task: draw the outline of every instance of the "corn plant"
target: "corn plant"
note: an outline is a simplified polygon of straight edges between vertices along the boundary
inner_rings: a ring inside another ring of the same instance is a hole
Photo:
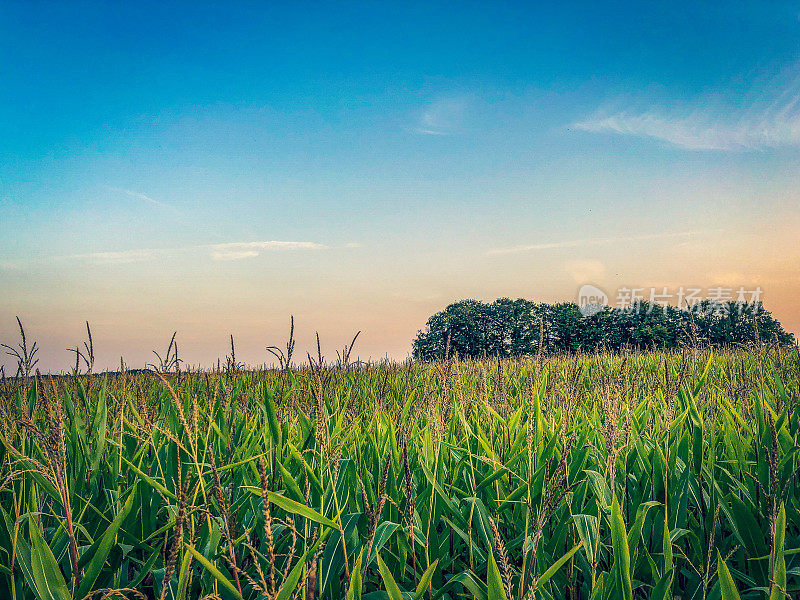
[[[800,390],[800,356],[784,349],[607,354],[395,364],[351,363],[346,349],[333,366],[318,356],[297,367],[285,358],[278,369],[246,370],[237,362],[211,372],[182,371],[176,350],[171,367],[144,372],[86,373],[54,378],[29,373],[3,380],[0,435],[0,596],[17,599],[58,600],[94,598],[195,599],[453,599],[780,599],[800,596]]]

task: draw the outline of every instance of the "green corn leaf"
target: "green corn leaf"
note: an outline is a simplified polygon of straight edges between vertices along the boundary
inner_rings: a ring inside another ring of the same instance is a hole
[[[264,410],[274,447],[280,450],[282,447],[282,435],[275,408],[273,394],[265,384],[263,390]]]
[[[192,546],[188,544],[185,544],[186,549],[190,552],[193,557],[230,593],[239,600],[244,600],[236,587],[218,568]],[[168,581],[163,584],[168,585]]]
[[[403,596],[390,570],[382,559],[380,555],[377,555],[377,560],[381,576],[383,580],[385,589],[388,595],[390,600],[403,600]]]
[[[654,587],[649,600],[669,600],[673,575],[673,571],[670,569],[665,572]]]
[[[177,497],[174,493],[170,491],[162,484],[143,472],[131,462],[123,456],[122,459],[134,473],[138,477],[147,483],[152,487],[171,499],[177,501]]]
[[[643,526],[649,509],[660,504],[659,502],[653,501],[648,501],[639,505],[634,523],[628,534],[628,544],[631,552],[635,552],[641,540]]]
[[[275,600],[290,600],[294,595],[299,581],[309,557],[314,555],[319,547],[327,538],[332,530],[328,529],[323,533],[294,566],[289,574],[283,582]]]
[[[305,498],[294,477],[292,475],[284,466],[281,462],[277,461],[276,460],[278,468],[280,471],[282,480],[287,491],[297,502]]]
[[[375,559],[378,554],[389,539],[399,527],[399,524],[388,521],[383,521],[377,526],[375,534],[373,544],[364,567],[365,569],[369,567]]]
[[[786,513],[784,504],[782,503],[776,520],[774,546],[772,563],[773,567],[772,582],[773,580],[772,588],[770,594],[770,600],[782,600],[786,597],[787,585],[787,574],[784,551],[786,522]]]
[[[488,552],[489,560],[487,571],[487,584],[488,600],[507,600],[507,598],[500,573],[492,552]]]
[[[599,520],[594,515],[578,514],[573,516],[573,521],[579,536],[583,543],[583,547],[589,562],[594,564],[599,531]]]
[[[414,597],[414,600],[423,600],[425,594],[429,587],[434,574],[438,565],[439,560],[437,559],[428,567],[421,577],[417,586]]]
[[[122,523],[130,512],[133,505],[135,494],[135,488],[129,495],[127,500],[118,514],[103,534],[100,540],[100,542],[86,568],[85,573],[77,593],[78,598],[82,598],[91,590],[101,571],[115,542],[117,534]]]
[[[582,547],[584,541],[581,541],[577,544],[560,558],[552,565],[537,579],[536,583],[535,590],[540,590],[563,566],[567,561],[571,559],[576,552]]]
[[[351,575],[347,593],[345,600],[360,600],[362,596],[362,581],[361,568],[363,552],[363,547],[351,571]]]
[[[103,385],[99,394],[92,423],[91,441],[92,445],[91,472],[96,473],[99,467],[105,451],[106,441],[107,419],[107,407],[106,398],[107,392],[106,381],[104,380]]]
[[[467,570],[452,577],[435,593],[432,600],[437,600],[442,597],[452,589],[458,586],[462,586],[470,592],[474,600],[488,600],[488,592],[486,584],[479,580],[472,571]]]
[[[10,541],[16,544],[16,560],[22,571],[26,581],[31,590],[35,593],[36,597],[41,600],[42,596],[38,589],[31,563],[31,548],[20,528],[15,527],[15,524],[8,513],[0,505],[0,511],[2,513]]]
[[[730,572],[727,566],[718,553],[718,573],[722,600],[741,600],[740,596]]]
[[[43,538],[35,519],[31,516],[29,523],[31,542],[31,569],[36,585],[36,590],[40,600],[71,600],[71,594],[52,551]]]
[[[623,520],[619,503],[614,495],[612,500],[611,519],[611,528],[614,563],[614,571],[618,589],[618,592],[623,600],[632,600],[633,596],[630,568],[630,556],[626,528]]]
[[[599,472],[591,470],[586,470],[585,472],[590,485],[595,495],[600,502],[601,508],[608,509],[612,502],[612,492],[605,478]]]
[[[668,519],[668,511],[665,505],[664,510],[663,532],[662,541],[662,550],[664,557],[664,572],[671,571],[674,569],[674,565],[672,547],[672,539]]]
[[[277,506],[287,512],[301,516],[310,520],[334,529],[338,529],[338,525],[333,521],[325,517],[313,509],[303,504],[301,504],[291,499],[268,490],[268,497],[271,503]],[[253,486],[247,486],[246,489],[252,493],[260,496],[262,492],[261,488],[257,488]]]
[[[177,600],[185,600],[186,590],[188,583],[189,577],[192,573],[190,567],[194,554],[187,548],[184,552],[184,554],[181,565],[180,574],[178,581],[178,589]]]

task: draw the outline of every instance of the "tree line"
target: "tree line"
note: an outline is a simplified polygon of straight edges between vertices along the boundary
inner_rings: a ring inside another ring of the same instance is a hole
[[[538,303],[523,299],[502,298],[489,303],[473,300],[465,300],[451,304],[428,319],[425,329],[418,332],[413,344],[414,359],[429,360],[450,356],[469,357],[498,356],[502,357],[602,351],[672,349],[690,346],[733,346],[748,347],[765,344],[791,345],[795,343],[793,334],[786,332],[781,325],[760,302],[749,303],[702,301],[688,309],[640,301],[627,308],[598,307],[585,317],[576,303]]]

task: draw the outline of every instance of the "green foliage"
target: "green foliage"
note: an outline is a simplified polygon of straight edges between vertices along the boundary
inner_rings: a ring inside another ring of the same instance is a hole
[[[611,599],[774,599],[800,596],[800,355],[775,347],[749,351],[693,351],[430,362],[399,365],[345,365],[244,372],[235,367],[212,373],[133,374],[4,380],[0,389],[0,596],[21,600],[81,600],[118,590],[118,597],[193,599],[204,597],[283,600],[294,598],[424,600],[555,598]]]
[[[504,589],[502,579],[492,551],[490,550],[488,554],[489,561],[487,573],[487,582],[488,600],[508,600]]]
[[[606,307],[598,312],[584,317],[575,303],[549,304],[503,298],[490,303],[468,300],[454,303],[429,318],[425,330],[419,332],[413,344],[414,358],[427,360],[441,359],[456,355],[462,358],[505,357],[583,352],[616,351],[626,348],[648,350],[693,347],[757,346],[763,344],[793,345],[794,340],[761,304],[716,303],[706,300],[695,305],[691,311],[639,301],[627,309]]]

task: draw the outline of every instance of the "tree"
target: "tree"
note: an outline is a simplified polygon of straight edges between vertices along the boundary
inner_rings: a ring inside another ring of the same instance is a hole
[[[540,352],[550,354],[620,350],[627,347],[643,350],[678,348],[693,344],[713,346],[771,344],[792,345],[794,340],[761,304],[719,303],[704,301],[688,310],[641,301],[625,310],[608,307],[584,317],[575,303],[546,304],[520,299],[500,298],[490,304],[470,299],[454,303],[429,318],[424,331],[419,331],[413,345],[414,357],[421,360],[440,359],[449,355],[472,358],[487,356],[501,357],[535,355]]]

